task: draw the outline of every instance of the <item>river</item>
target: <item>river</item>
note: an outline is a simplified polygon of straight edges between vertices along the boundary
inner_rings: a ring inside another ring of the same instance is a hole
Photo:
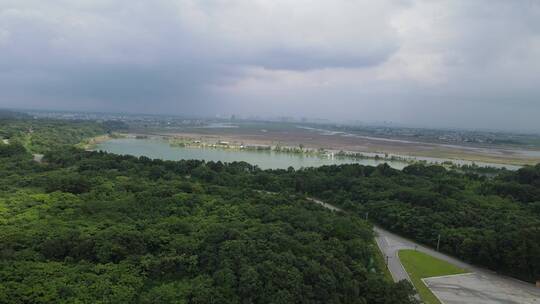
[[[121,139],[112,139],[97,145],[95,149],[117,154],[124,154],[138,156],[146,156],[150,158],[156,158],[168,160],[195,159],[209,161],[220,161],[225,162],[244,161],[257,166],[263,169],[285,169],[291,166],[296,169],[303,167],[316,167],[324,165],[337,165],[351,163],[358,163],[364,165],[375,166],[386,162],[392,167],[398,169],[403,169],[409,163],[398,161],[389,161],[369,159],[346,159],[325,157],[269,151],[253,151],[231,150],[215,148],[202,148],[180,147],[170,146],[166,140],[158,139],[145,139],[123,138]]]

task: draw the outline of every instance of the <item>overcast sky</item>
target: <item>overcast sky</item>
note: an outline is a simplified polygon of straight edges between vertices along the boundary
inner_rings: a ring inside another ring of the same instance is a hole
[[[100,0],[0,0],[0,107],[213,115],[218,114],[307,116],[337,120],[388,121],[404,124],[443,127],[462,127],[540,131],[540,0],[451,0],[447,1],[381,0]]]

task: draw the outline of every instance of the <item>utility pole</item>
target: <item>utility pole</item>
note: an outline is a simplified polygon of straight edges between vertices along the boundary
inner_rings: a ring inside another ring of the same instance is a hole
[[[437,246],[437,251],[439,251],[440,243],[441,236],[439,233],[438,237]]]

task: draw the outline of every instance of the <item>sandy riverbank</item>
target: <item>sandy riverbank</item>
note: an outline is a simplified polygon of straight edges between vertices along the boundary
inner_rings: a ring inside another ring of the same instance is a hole
[[[105,134],[93,137],[85,140],[78,144],[77,147],[81,148],[85,150],[93,150],[99,144],[107,141],[114,138],[121,138],[126,136],[122,134],[118,134],[114,133],[115,134]]]

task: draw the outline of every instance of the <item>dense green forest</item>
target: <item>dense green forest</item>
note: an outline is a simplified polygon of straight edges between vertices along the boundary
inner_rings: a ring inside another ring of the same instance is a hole
[[[64,144],[24,145],[21,139],[0,147],[0,303],[55,303],[59,302],[102,303],[412,303],[410,284],[395,284],[384,280],[370,224],[364,221],[365,217],[388,229],[434,247],[440,234],[441,250],[470,262],[528,281],[540,279],[540,165],[523,168],[515,172],[505,171],[494,177],[448,170],[442,167],[416,164],[399,171],[384,165],[374,167],[353,164],[296,170],[263,170],[243,162],[229,164],[191,160],[167,161],[83,151],[65,146],[100,132],[107,132],[107,124],[48,121],[17,121],[18,125],[4,122],[0,131],[11,139],[26,136],[29,124],[43,126],[43,144],[63,134],[50,128],[71,129],[72,139]],[[349,214],[334,214],[305,200],[307,195],[317,197],[346,209]],[[38,150],[47,152],[43,163],[32,162],[29,152]]]
[[[273,194],[257,191],[248,186],[260,170],[246,163],[221,164],[198,161],[165,161],[84,151],[64,147],[48,150],[42,163],[34,162],[22,143],[12,142],[0,147],[0,280],[0,303],[382,303],[414,303],[412,287],[407,283],[392,283],[383,276],[383,264],[379,263],[371,225],[353,215],[336,214],[306,200],[304,196],[288,192]],[[227,181],[232,177],[243,184],[230,185]],[[40,133],[56,135],[57,130]],[[76,130],[81,125],[75,124],[70,127]]]
[[[272,191],[287,191],[310,194],[364,217],[368,215],[374,222],[390,230],[431,246],[435,248],[439,234],[441,238],[441,250],[475,264],[531,282],[540,279],[540,165],[525,167],[515,172],[504,171],[493,179],[470,173],[465,174],[447,170],[442,167],[414,164],[401,171],[393,169],[386,165],[375,167],[356,165],[331,166],[294,170],[258,171],[253,178],[251,187],[260,187]]]

